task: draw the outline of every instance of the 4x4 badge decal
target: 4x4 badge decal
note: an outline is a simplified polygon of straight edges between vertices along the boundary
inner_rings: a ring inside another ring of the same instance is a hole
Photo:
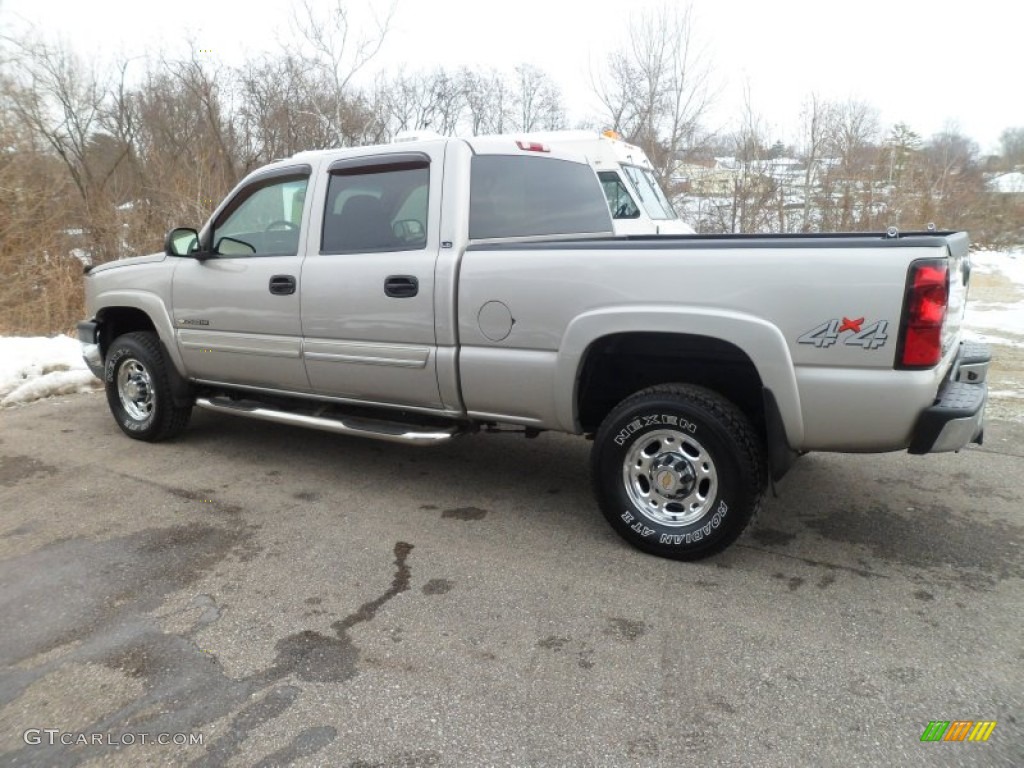
[[[842,335],[842,344],[849,346],[858,346],[867,350],[879,349],[884,346],[888,339],[887,330],[888,322],[884,320],[875,322],[863,327],[865,317],[851,319],[844,316],[842,320],[834,319],[822,323],[803,334],[797,339],[798,343],[812,345],[820,349],[828,348],[840,341]]]

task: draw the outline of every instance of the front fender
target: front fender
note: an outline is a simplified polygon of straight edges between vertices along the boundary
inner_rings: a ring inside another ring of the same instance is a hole
[[[165,349],[168,358],[182,377],[186,376],[186,369],[175,339],[173,323],[164,301],[156,294],[146,291],[119,288],[97,292],[91,305],[95,308],[95,317],[101,317],[103,310],[118,307],[134,308],[144,312],[151,320]]]
[[[776,400],[789,444],[793,446],[802,444],[804,428],[794,365],[785,338],[776,326],[758,317],[743,313],[716,309],[645,305],[604,308],[581,314],[571,321],[561,341],[556,367],[555,385],[556,415],[562,427],[568,431],[580,433],[577,391],[585,355],[592,344],[604,337],[615,334],[633,332],[657,332],[683,334],[713,338],[728,342],[742,350],[754,364],[765,388],[770,389]]]

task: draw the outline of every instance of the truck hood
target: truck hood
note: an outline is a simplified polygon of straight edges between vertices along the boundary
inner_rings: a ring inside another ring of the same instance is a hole
[[[92,267],[87,274],[95,274],[117,268],[135,265],[161,262],[167,258],[166,252],[158,252],[152,254],[116,260]]]

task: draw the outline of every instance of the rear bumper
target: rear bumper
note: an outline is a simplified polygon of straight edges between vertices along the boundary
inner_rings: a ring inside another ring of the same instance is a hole
[[[990,349],[986,345],[970,342],[963,342],[949,375],[940,388],[934,404],[921,413],[915,425],[908,453],[917,454],[957,451],[972,443],[981,443],[984,429],[984,416],[988,393],[987,372],[991,357]]]
[[[82,345],[83,360],[94,375],[101,380],[104,378],[104,367],[97,335],[98,324],[90,321],[77,323],[77,333],[78,339]]]

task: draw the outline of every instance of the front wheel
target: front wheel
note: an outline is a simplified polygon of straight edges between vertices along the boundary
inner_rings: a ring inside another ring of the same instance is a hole
[[[654,386],[631,396],[616,406],[601,424],[592,450],[592,475],[595,492],[604,516],[619,535],[641,550],[672,559],[695,560],[717,553],[736,540],[756,513],[767,482],[767,471],[762,444],[748,419],[735,405],[711,390],[692,385],[674,384]]]
[[[109,407],[121,430],[134,439],[155,442],[172,437],[183,431],[187,425],[191,414],[191,406],[175,405],[169,381],[168,363],[165,359],[156,335],[150,332],[133,332],[117,337],[108,350],[105,363],[105,388]]]

